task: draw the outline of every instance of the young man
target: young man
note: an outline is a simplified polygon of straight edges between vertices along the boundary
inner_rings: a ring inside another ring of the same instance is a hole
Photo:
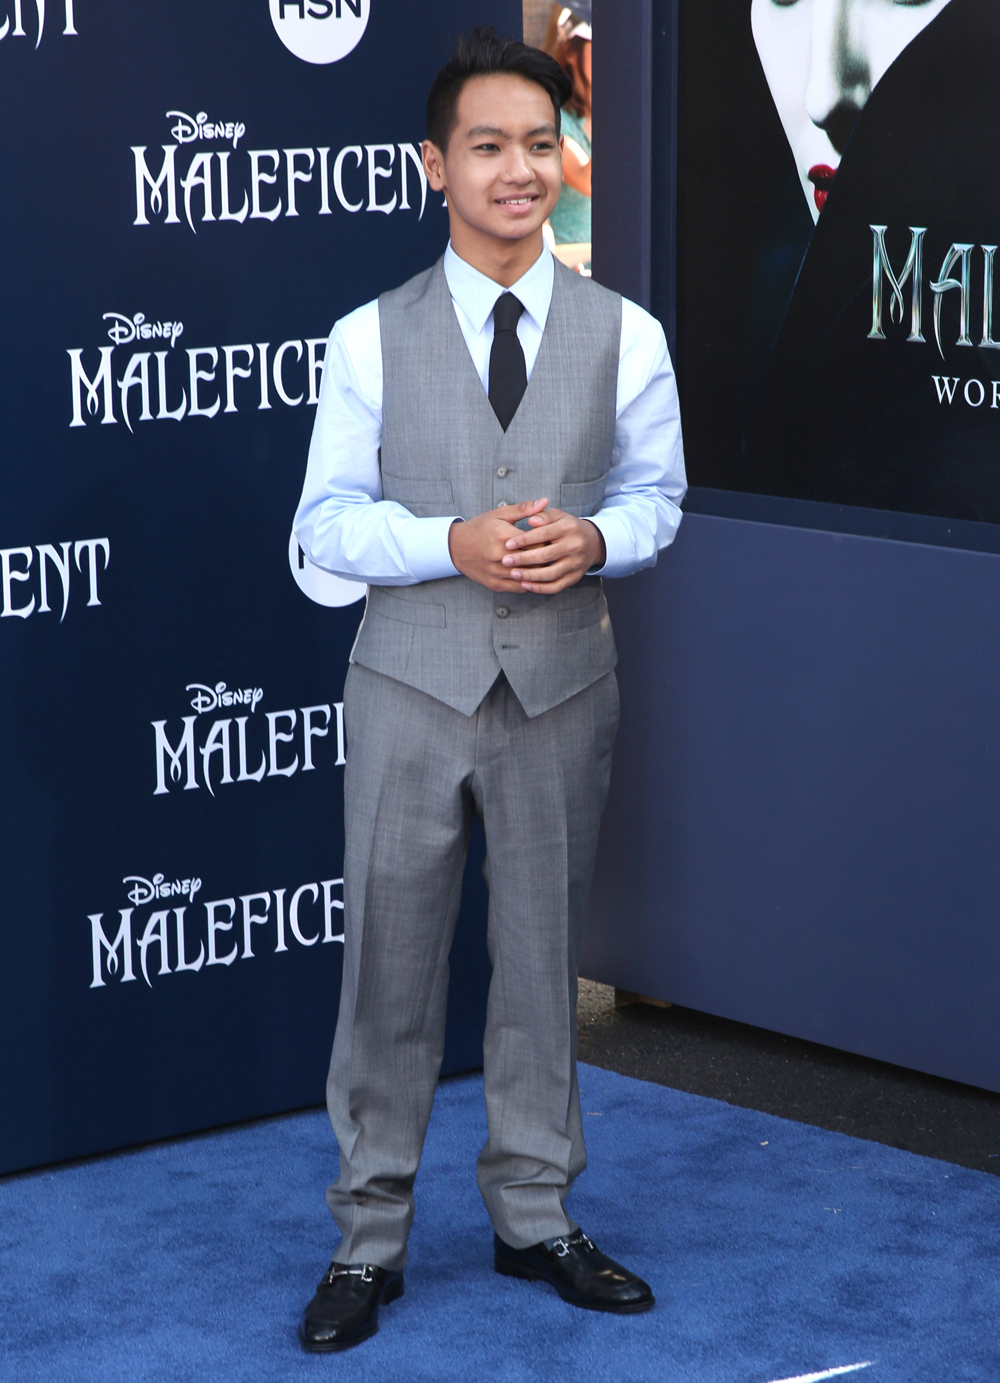
[[[577,956],[618,715],[614,641],[600,579],[651,565],[676,531],[685,483],[675,382],[662,331],[641,309],[559,265],[543,245],[542,227],[562,188],[559,113],[571,85],[557,63],[538,51],[477,29],[436,77],[429,97],[423,159],[430,186],[447,196],[452,241],[436,266],[339,321],[332,332],[295,535],[313,563],[371,586],[345,689],[345,972],[327,1093],[330,1116],[340,1147],[340,1176],[326,1195],[343,1240],[299,1327],[305,1348],[321,1351],[349,1348],[378,1329],[378,1307],[402,1294],[415,1178],[441,1061],[450,949],[472,816],[479,815],[486,833],[490,898],[488,942],[493,968],[484,1045],[488,1140],[478,1162],[478,1183],[494,1227],[495,1270],[514,1277],[546,1280],[571,1304],[607,1311],[638,1312],[654,1304],[649,1286],[598,1251],[563,1209],[567,1193],[585,1161],[575,1064]]]

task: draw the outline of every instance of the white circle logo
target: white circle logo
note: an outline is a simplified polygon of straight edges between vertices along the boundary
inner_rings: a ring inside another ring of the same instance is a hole
[[[276,33],[286,48],[301,60],[314,64],[327,64],[340,60],[352,51],[360,41],[367,26],[370,10],[370,0],[269,0],[271,17]]]
[[[316,603],[328,607],[345,607],[365,597],[367,590],[366,583],[347,580],[326,571],[312,563],[305,555],[293,532],[289,541],[289,565],[296,583],[306,596]]]

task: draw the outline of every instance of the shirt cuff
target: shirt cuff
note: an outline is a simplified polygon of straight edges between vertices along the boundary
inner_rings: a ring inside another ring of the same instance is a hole
[[[604,539],[606,551],[606,560],[603,567],[591,569],[587,574],[613,577],[631,574],[635,568],[634,535],[629,521],[612,508],[608,508],[595,515],[587,516],[587,520],[598,528]]]
[[[450,528],[459,516],[415,519],[406,534],[406,564],[415,582],[420,582],[453,577],[460,574],[451,560],[448,539]]]

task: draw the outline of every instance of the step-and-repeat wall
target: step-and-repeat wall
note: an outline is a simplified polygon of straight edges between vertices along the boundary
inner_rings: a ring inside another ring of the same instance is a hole
[[[331,327],[337,317],[430,264],[447,242],[446,210],[427,188],[419,158],[426,88],[457,34],[484,20],[519,33],[519,4],[400,6],[365,0],[0,0],[0,254],[3,266],[0,372],[4,462],[0,511],[0,824],[1,1172],[322,1100],[342,964],[343,684],[365,590],[309,566],[290,535]],[[474,869],[452,959],[461,976],[449,1017],[449,1065],[477,1064],[487,971]]]

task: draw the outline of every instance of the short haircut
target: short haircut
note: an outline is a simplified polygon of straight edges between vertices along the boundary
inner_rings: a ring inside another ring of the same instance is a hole
[[[557,137],[559,133],[561,108],[574,94],[572,81],[560,65],[549,55],[512,38],[501,39],[493,28],[481,26],[459,40],[455,53],[434,78],[427,101],[426,118],[426,136],[444,152],[457,124],[457,108],[462,89],[469,79],[484,76],[513,74],[534,82],[544,89],[552,101]]]

